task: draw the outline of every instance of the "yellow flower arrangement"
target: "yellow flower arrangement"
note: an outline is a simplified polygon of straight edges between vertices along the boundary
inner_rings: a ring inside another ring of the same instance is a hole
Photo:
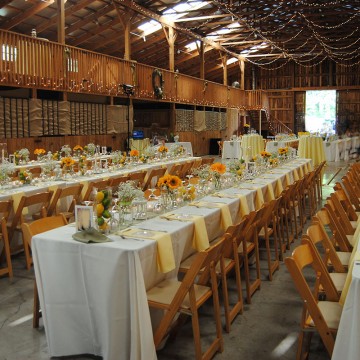
[[[269,161],[270,164],[275,166],[276,165],[278,164],[278,159],[276,158],[270,158]]]
[[[56,161],[59,160],[59,153],[58,152],[54,152],[52,155],[52,159]]]
[[[271,153],[270,153],[266,151],[261,151],[260,155],[264,158],[268,158],[271,157]]]
[[[213,163],[210,167],[210,169],[214,172],[216,172],[220,174],[224,174],[226,171],[226,166],[224,164],[217,162],[215,163]]]
[[[130,151],[130,157],[135,157],[139,156],[139,151],[135,149],[134,149]]]
[[[177,176],[168,174],[166,175],[165,175],[159,179],[157,185],[161,188],[165,188],[169,190],[174,190],[178,188],[182,183],[181,179]]]
[[[75,162],[73,158],[71,157],[64,157],[61,161],[61,165],[66,167],[69,168],[75,164]]]
[[[73,148],[73,152],[74,151],[82,152],[83,151],[83,147],[79,145],[77,145]]]
[[[279,155],[284,155],[288,153],[288,147],[282,147],[284,148],[279,148],[278,151]]]
[[[30,184],[31,182],[32,176],[31,172],[29,172],[25,170],[21,170],[18,176],[21,183],[26,184]]]
[[[41,148],[38,148],[34,150],[34,155],[39,155],[37,156],[45,155],[46,153],[45,149]]]
[[[168,152],[168,148],[165,146],[163,145],[159,147],[158,151],[163,154],[167,152]]]
[[[245,129],[246,128],[250,128],[250,124],[244,124]]]

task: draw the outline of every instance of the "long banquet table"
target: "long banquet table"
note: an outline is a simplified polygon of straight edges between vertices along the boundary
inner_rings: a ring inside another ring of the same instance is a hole
[[[146,298],[146,290],[165,278],[176,277],[181,260],[194,252],[193,241],[195,222],[179,219],[170,220],[160,215],[132,227],[144,230],[163,232],[170,235],[175,265],[171,271],[165,273],[158,271],[157,261],[158,251],[157,242],[141,238],[123,238],[115,234],[110,235],[111,242],[95,244],[84,244],[71,239],[76,227],[71,225],[34,236],[32,240],[32,248],[35,273],[50,356],[64,356],[82,354],[102,355],[104,360],[121,359],[156,359],[151,322],[157,319],[156,314],[150,314]],[[209,242],[225,231],[224,213],[220,207],[224,205],[228,208],[231,222],[235,222],[250,211],[259,208],[265,201],[270,200],[279,194],[285,186],[303,175],[311,169],[311,159],[298,159],[269,171],[256,179],[205,197],[193,204],[171,211],[171,215],[196,217],[204,219]]]

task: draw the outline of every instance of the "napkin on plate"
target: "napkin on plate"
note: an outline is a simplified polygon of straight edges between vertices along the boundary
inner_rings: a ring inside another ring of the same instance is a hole
[[[167,214],[163,216],[163,217],[169,220],[174,220],[192,222],[194,223],[194,229],[192,245],[195,250],[199,251],[203,251],[209,247],[209,240],[206,227],[205,221],[202,216],[194,215],[189,215],[183,216],[179,214]]]
[[[88,229],[74,233],[72,236],[74,240],[85,243],[97,243],[110,242],[111,240],[106,236],[95,229],[94,228],[90,228]]]
[[[169,233],[135,228],[128,228],[117,233],[118,235],[123,236],[145,239],[150,240],[155,240],[157,243],[157,260],[158,270],[163,273],[166,273],[174,269],[175,269],[175,263],[174,254],[173,250],[171,237]]]

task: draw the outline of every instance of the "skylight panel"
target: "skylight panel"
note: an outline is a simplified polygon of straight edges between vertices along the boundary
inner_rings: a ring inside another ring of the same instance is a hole
[[[161,29],[161,24],[158,22],[154,20],[151,20],[139,26],[138,27],[139,30],[143,31],[143,32],[145,36],[155,32]]]
[[[227,65],[233,64],[234,63],[238,61],[238,59],[234,57],[233,57],[229,59],[228,59],[226,63],[227,63]]]

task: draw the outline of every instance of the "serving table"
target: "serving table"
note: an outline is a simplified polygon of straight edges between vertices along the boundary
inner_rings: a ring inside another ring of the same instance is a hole
[[[241,141],[239,140],[232,140],[230,141],[225,141],[223,142],[222,155],[222,159],[240,159],[242,156]]]
[[[244,135],[242,138],[241,142],[241,146],[243,154],[243,156],[246,160],[250,160],[253,157],[261,153],[264,149],[264,141],[262,136],[258,134],[251,134],[249,135]]]
[[[325,155],[322,137],[312,136],[301,136],[299,140],[298,155],[302,158],[311,158],[313,161],[313,165],[315,166],[326,160]]]
[[[163,215],[139,223],[130,228],[131,237],[117,234],[109,235],[111,242],[95,244],[78,243],[71,238],[76,228],[71,225],[34,236],[32,240],[32,249],[35,273],[50,356],[64,356],[88,353],[103,356],[103,360],[122,359],[156,359],[151,322],[155,324],[158,319],[159,313],[150,313],[146,298],[146,290],[166,278],[176,277],[181,260],[195,252],[194,237],[196,233],[197,219],[203,219],[209,242],[224,233],[227,224],[236,222],[249,211],[259,208],[263,202],[276,196],[286,185],[311,169],[311,159],[298,159],[269,171],[253,181],[240,183],[239,186],[220,191]],[[146,234],[153,232],[169,235],[172,252],[168,257],[173,257],[175,266],[167,272],[159,271],[158,256],[161,256],[158,243],[143,236],[136,236],[136,230]],[[127,228],[121,234],[126,234]]]

